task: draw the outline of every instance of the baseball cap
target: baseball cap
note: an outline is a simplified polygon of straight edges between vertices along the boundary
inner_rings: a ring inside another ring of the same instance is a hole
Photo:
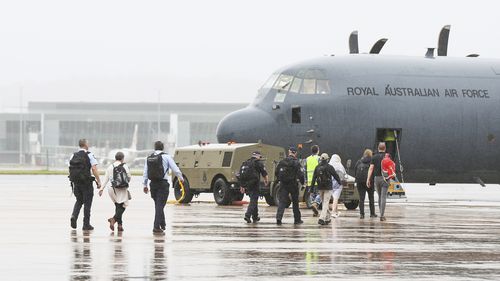
[[[262,156],[260,152],[259,151],[255,151],[253,152],[252,153],[252,157],[261,157]]]
[[[289,151],[293,152],[294,153],[298,152],[297,151],[297,149],[295,147],[291,146],[290,148],[289,146]]]
[[[323,160],[328,160],[329,158],[329,157],[327,153],[323,153],[322,155],[321,153],[320,159]]]

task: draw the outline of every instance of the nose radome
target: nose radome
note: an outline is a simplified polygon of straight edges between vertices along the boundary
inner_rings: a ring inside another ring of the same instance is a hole
[[[219,143],[225,143],[231,141],[242,143],[247,143],[256,142],[263,139],[266,134],[266,130],[272,129],[273,119],[269,114],[259,109],[252,107],[249,107],[233,112],[225,116],[219,123],[217,129],[217,139]]]

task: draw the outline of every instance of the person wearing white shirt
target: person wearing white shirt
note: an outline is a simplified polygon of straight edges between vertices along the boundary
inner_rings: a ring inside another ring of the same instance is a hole
[[[143,177],[144,192],[146,195],[149,191],[148,186],[149,181],[151,196],[155,203],[155,216],[153,229],[153,233],[158,234],[162,234],[166,227],[166,223],[165,219],[164,210],[169,193],[168,170],[171,169],[173,173],[177,176],[180,181],[184,181],[182,173],[171,156],[164,153],[164,144],[160,141],[156,141],[154,145],[155,151],[145,161]],[[159,157],[161,157],[161,162]]]
[[[112,182],[108,189],[108,193],[110,198],[115,205],[115,212],[114,216],[108,219],[110,229],[114,232],[114,226],[117,222],[118,225],[117,228],[118,232],[123,232],[123,225],[122,216],[129,203],[131,197],[127,187],[121,188],[115,188]],[[114,178],[114,171],[115,167],[122,165],[126,173],[126,183],[130,182],[131,177],[130,170],[127,164],[124,163],[124,154],[121,152],[117,152],[115,156],[116,161],[107,167],[101,188],[99,190],[99,196],[101,196],[109,181],[113,182]]]

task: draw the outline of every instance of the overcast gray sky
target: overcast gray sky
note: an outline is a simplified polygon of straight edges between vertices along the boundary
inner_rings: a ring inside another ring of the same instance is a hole
[[[439,30],[446,24],[452,24],[448,51],[449,56],[464,56],[470,53],[479,53],[483,57],[500,58],[500,21],[498,1],[413,1],[409,0],[349,1],[276,1],[266,0],[238,1],[234,0],[130,1],[15,0],[0,2],[0,110],[15,110],[19,105],[19,92],[22,87],[24,100],[76,101],[157,101],[161,90],[161,101],[190,102],[250,102],[263,82],[275,69],[291,63],[332,53],[339,55],[348,53],[348,35],[353,30],[359,30],[361,52],[367,52],[376,40],[383,37],[390,38],[381,54],[402,55],[423,55],[427,47],[436,46]]]

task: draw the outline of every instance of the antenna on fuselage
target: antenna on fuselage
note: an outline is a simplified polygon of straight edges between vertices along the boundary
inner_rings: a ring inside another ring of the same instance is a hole
[[[445,25],[441,30],[439,35],[438,42],[438,46],[437,55],[440,56],[447,56],[448,44],[449,35],[451,26],[449,25]]]
[[[383,39],[379,39],[372,47],[370,51],[370,54],[379,54],[381,50],[387,41],[389,39],[385,38],[381,38]]]
[[[351,33],[349,37],[349,50],[350,54],[358,54],[359,52],[358,35],[358,31],[356,30],[352,32]]]

